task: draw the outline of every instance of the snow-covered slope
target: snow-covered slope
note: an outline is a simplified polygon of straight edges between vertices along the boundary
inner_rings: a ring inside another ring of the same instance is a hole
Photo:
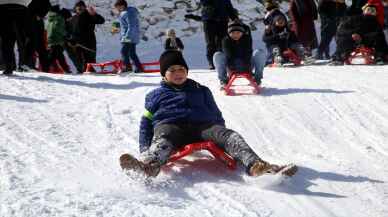
[[[279,184],[275,177],[248,178],[242,171],[234,172],[228,171],[221,163],[209,159],[205,152],[194,161],[192,157],[162,171],[161,176],[150,182],[124,175],[119,168],[118,158],[122,153],[129,152],[137,156],[138,123],[143,110],[143,100],[146,93],[157,86],[160,79],[158,74],[138,74],[126,76],[79,76],[32,73],[19,74],[15,77],[0,77],[0,216],[8,217],[47,216],[150,216],[155,217],[178,216],[205,216],[222,217],[226,216],[317,217],[363,217],[367,216],[386,217],[388,212],[388,148],[386,142],[388,138],[388,80],[387,67],[349,66],[338,67],[313,66],[307,67],[265,70],[264,90],[260,96],[223,97],[217,90],[217,81],[215,73],[204,70],[191,70],[189,76],[211,88],[229,126],[242,134],[257,153],[265,159],[275,163],[295,162],[301,169],[296,176]]]

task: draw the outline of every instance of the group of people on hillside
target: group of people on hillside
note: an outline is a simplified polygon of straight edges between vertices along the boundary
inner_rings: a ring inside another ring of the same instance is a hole
[[[23,0],[11,1],[6,0],[0,2],[0,26],[2,26],[2,30],[0,34],[1,44],[2,58],[4,62],[4,70],[3,74],[12,74],[14,70],[28,71],[36,68],[36,58],[39,59],[40,71],[48,72],[50,67],[54,67],[58,64],[67,73],[71,73],[70,68],[65,59],[64,54],[65,50],[79,73],[84,72],[86,63],[92,63],[96,61],[96,47],[95,25],[104,23],[105,21],[103,17],[97,13],[93,7],[87,7],[84,1],[78,1],[74,6],[74,16],[70,10],[63,8],[61,9],[57,1],[41,0]],[[15,43],[17,43],[20,63],[16,64],[14,50]],[[47,16],[47,23],[45,26],[44,19]]]
[[[216,69],[221,85],[227,84],[228,72],[233,71],[240,71],[253,70],[257,84],[261,83],[263,67],[276,61],[281,63],[286,62],[288,58],[282,56],[284,50],[291,49],[303,60],[307,58],[320,59],[332,59],[332,65],[342,64],[353,49],[361,44],[375,48],[375,59],[377,63],[383,63],[388,52],[388,48],[383,30],[387,25],[384,21],[388,16],[384,16],[384,3],[387,11],[387,0],[353,0],[351,7],[347,7],[344,0],[320,0],[317,6],[313,0],[291,0],[288,13],[283,13],[275,0],[265,0],[264,4],[266,11],[264,22],[265,27],[262,39],[265,43],[267,48],[267,57],[263,58],[263,52],[259,52],[253,49],[252,41],[257,37],[251,35],[250,28],[240,20],[238,12],[233,6],[230,0],[201,0],[201,20],[203,24],[206,46],[206,55],[210,69]],[[65,60],[63,52],[65,50],[75,66],[77,73],[82,73],[85,69],[86,63],[94,63],[96,59],[96,48],[95,25],[104,23],[104,18],[96,12],[93,7],[87,7],[83,1],[78,1],[74,7],[74,15],[68,10],[48,0],[21,0],[14,3],[3,1],[0,5],[1,15],[11,19],[9,23],[2,19],[6,31],[2,31],[3,49],[3,58],[6,63],[4,74],[10,73],[16,68],[15,59],[11,48],[17,41],[19,52],[19,69],[35,67],[35,59],[33,54],[37,54],[42,71],[49,71],[51,66],[58,62],[65,71],[70,73],[70,69]],[[140,41],[139,11],[124,0],[117,0],[114,5],[119,13],[118,27],[113,31],[120,32],[121,54],[123,65],[123,72],[131,71],[140,72],[144,70],[136,52],[136,46]],[[166,34],[165,49],[174,49],[182,51],[184,47],[183,43],[175,34],[174,29],[167,29]],[[321,39],[318,43],[314,22],[319,16],[321,21]],[[335,36],[337,44],[337,50],[331,56],[330,43]],[[43,18],[48,16],[46,29],[43,22]],[[47,30],[47,44],[44,34]],[[312,55],[314,48],[318,50]]]
[[[273,54],[280,55],[285,49],[290,48],[303,58],[311,56],[315,59],[332,59],[330,65],[342,65],[357,46],[363,45],[375,49],[375,60],[377,64],[383,64],[387,60],[388,48],[384,33],[384,29],[387,25],[384,21],[384,4],[387,11],[388,9],[388,1],[376,0],[354,0],[349,8],[343,0],[320,0],[317,7],[313,0],[291,0],[288,13],[290,18],[290,23],[288,23],[286,14],[280,11],[278,4],[270,0],[266,0],[265,5],[267,12],[264,20],[265,26],[265,32],[263,40],[267,45],[269,55],[267,61],[268,64],[272,62],[274,58]],[[319,14],[321,22],[321,40],[318,44],[318,42],[315,30],[314,20],[317,20]],[[336,50],[332,56],[330,53],[330,44],[334,36],[337,44]],[[312,56],[312,50],[317,48],[315,56]],[[280,57],[280,61],[284,60]]]

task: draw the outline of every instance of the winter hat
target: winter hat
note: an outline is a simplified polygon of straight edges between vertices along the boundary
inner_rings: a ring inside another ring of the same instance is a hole
[[[179,65],[184,66],[188,71],[188,67],[186,62],[181,52],[174,50],[168,50],[161,54],[159,61],[160,63],[160,72],[163,78],[165,75],[165,74],[169,67],[170,67],[173,65]]]
[[[177,35],[176,34],[174,29],[171,28],[166,30],[166,35],[169,37]]]
[[[267,0],[264,2],[264,6],[267,11],[271,10],[275,8],[278,8],[278,4],[277,3],[272,1],[273,0]]]
[[[80,0],[82,1],[78,1],[75,5],[74,8],[77,7],[87,7],[84,1]]]
[[[245,29],[243,23],[239,22],[241,21],[236,20],[234,21],[232,21],[228,23],[228,33],[230,33],[234,31],[238,31],[244,33],[245,33]]]

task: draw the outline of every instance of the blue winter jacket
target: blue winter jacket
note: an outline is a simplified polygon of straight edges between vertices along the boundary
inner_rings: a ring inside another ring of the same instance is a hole
[[[202,6],[202,16],[201,16],[203,21],[213,20],[218,21],[226,21],[230,18],[233,20],[237,18],[238,17],[236,12],[234,9],[232,4],[230,0],[201,0],[200,2]]]
[[[225,122],[209,88],[200,84],[193,80],[188,79],[182,88],[177,89],[163,81],[161,83],[161,87],[158,88],[147,94],[145,100],[145,113],[141,119],[139,135],[140,152],[143,152],[149,149],[153,137],[154,127],[159,124],[174,123],[196,123],[200,124],[209,123],[224,125]]]
[[[119,20],[120,24],[121,32],[121,42],[129,42],[137,44],[140,40],[140,30],[139,17],[139,13],[137,9],[133,7],[128,7],[126,11],[121,12]]]

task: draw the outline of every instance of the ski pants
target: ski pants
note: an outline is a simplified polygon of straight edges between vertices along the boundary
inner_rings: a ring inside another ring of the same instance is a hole
[[[226,57],[224,53],[219,51],[215,53],[213,59],[216,70],[218,74],[218,79],[223,83],[227,83],[228,79],[227,72],[227,62]],[[263,72],[265,64],[265,55],[263,51],[255,50],[252,55],[251,62],[250,64],[254,67],[254,76],[256,81],[260,81],[263,77]],[[242,70],[237,70],[240,71]]]
[[[123,64],[124,62],[124,66],[129,66],[130,64],[130,58],[132,61],[134,66],[135,71],[141,72],[142,70],[143,72],[142,66],[136,52],[136,44],[134,43],[122,43],[121,53]]]
[[[239,161],[249,172],[249,169],[255,161],[261,161],[257,154],[253,151],[245,141],[240,134],[221,125],[213,124],[159,124],[154,129],[154,136],[150,148],[142,154],[143,161],[146,163],[157,164],[161,166],[167,163],[168,160],[173,151],[187,144],[208,140],[212,141],[219,147],[236,160]]]

